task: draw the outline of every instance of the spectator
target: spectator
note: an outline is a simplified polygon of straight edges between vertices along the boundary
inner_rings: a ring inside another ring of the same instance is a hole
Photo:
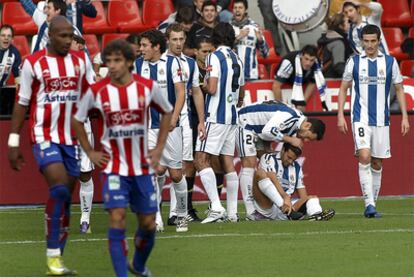
[[[282,92],[281,88],[283,84],[289,84],[293,86],[292,91],[291,103],[295,105],[299,110],[304,110],[307,101],[310,97],[315,88],[315,82],[321,95],[321,99],[325,110],[328,110],[324,101],[324,94],[326,86],[324,78],[321,71],[319,63],[317,59],[317,48],[312,45],[307,45],[303,47],[301,51],[294,51],[285,56],[282,60],[277,69],[272,89],[274,94],[275,100],[282,101]],[[303,85],[307,85],[305,91],[303,91]]]
[[[214,2],[217,4],[217,11],[219,14],[219,18],[220,22],[224,22],[229,23],[233,16],[229,9],[230,0],[218,0]],[[196,14],[196,20],[198,20],[201,16],[202,12],[202,6],[205,1],[206,0],[176,0],[178,1],[174,1],[176,6],[176,7],[185,6],[193,6]]]
[[[162,32],[163,33],[165,33],[166,29],[173,23],[180,23],[186,34],[188,37],[188,33],[193,25],[193,24],[195,20],[195,11],[193,7],[191,6],[183,6],[178,8],[177,12],[176,12],[172,14],[158,26],[158,30]]]
[[[195,52],[196,44],[196,40],[204,37],[211,38],[213,33],[213,28],[216,26],[218,13],[217,12],[217,7],[215,3],[209,0],[208,0],[203,3],[201,11],[202,11],[202,16],[199,21],[194,23],[189,32],[188,36],[186,40],[186,44],[183,52],[188,56],[193,57]]]
[[[259,76],[258,71],[258,62],[256,53],[256,49],[259,49],[261,56],[267,57],[269,50],[269,48],[259,27],[248,15],[247,11],[248,9],[248,4],[247,0],[236,0],[234,3],[234,16],[231,22],[236,35],[236,43],[235,47],[238,54],[244,65],[244,70],[245,80],[257,80]]]
[[[90,0],[66,0],[67,7],[66,16],[73,26],[76,26],[80,32],[81,33],[83,33],[83,20],[82,15],[86,16],[87,17],[94,18],[98,15],[97,14],[96,8],[92,5],[92,1]]]
[[[19,82],[19,67],[21,63],[21,57],[19,52],[16,47],[12,44],[12,40],[14,35],[14,31],[11,25],[3,25],[0,29],[0,114],[11,114],[12,110],[14,97],[10,94],[2,91],[11,73],[13,74],[16,86]]]
[[[332,78],[341,78],[345,68],[345,64],[352,52],[352,50],[347,39],[347,32],[349,28],[349,25],[347,20],[343,14],[339,13],[334,15],[327,20],[328,30],[326,34],[322,34],[321,38],[318,40],[319,52],[319,59],[322,65],[322,71],[325,77]]]

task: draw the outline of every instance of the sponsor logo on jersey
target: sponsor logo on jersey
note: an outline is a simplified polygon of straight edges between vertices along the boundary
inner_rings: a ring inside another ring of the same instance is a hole
[[[142,109],[138,109],[134,110],[125,110],[110,112],[106,115],[107,119],[107,123],[108,127],[110,127],[119,125],[126,126],[124,125],[138,124],[142,124],[144,120],[144,110]]]
[[[44,78],[45,80],[45,92],[48,93],[58,91],[68,91],[77,90],[78,88],[78,78],[76,77],[61,77],[59,78]]]
[[[46,94],[45,97],[45,102],[77,102],[78,98],[78,96],[76,95],[66,94],[68,95],[54,95]]]

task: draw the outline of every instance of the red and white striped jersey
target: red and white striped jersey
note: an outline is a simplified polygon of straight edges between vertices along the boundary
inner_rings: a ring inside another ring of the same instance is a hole
[[[71,118],[76,113],[77,104],[81,97],[81,93],[85,91],[89,85],[94,82],[95,75],[89,60],[83,53],[71,51],[65,56],[51,55],[47,53],[47,48],[29,56],[25,61],[22,68],[20,87],[17,96],[17,103],[24,106],[30,106],[30,121],[31,139],[32,143],[40,143],[46,141],[51,141],[58,144],[73,145],[78,143],[71,128]]]
[[[161,90],[156,82],[142,77],[133,73],[133,80],[130,84],[120,87],[111,83],[110,76],[90,86],[86,93],[82,98],[79,104],[79,108],[75,115],[75,119],[81,122],[85,120],[90,109],[96,109],[101,113],[103,126],[102,127],[103,132],[100,140],[105,150],[111,157],[103,172],[109,174],[115,174],[123,176],[138,176],[153,173],[150,167],[147,159],[148,149],[148,115],[149,106],[156,108],[161,113],[171,112],[173,108],[168,99],[167,95]]]

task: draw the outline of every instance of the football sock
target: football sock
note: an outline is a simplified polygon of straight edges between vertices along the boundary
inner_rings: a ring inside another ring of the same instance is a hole
[[[154,230],[150,230],[146,231],[147,230],[138,229],[136,232],[134,241],[135,245],[135,252],[133,260],[133,268],[139,272],[143,272],[145,269],[145,265],[148,258],[153,248],[155,240],[155,232]]]
[[[225,176],[226,181],[227,201],[227,211],[229,216],[233,216],[237,214],[238,194],[239,181],[238,178],[236,171],[228,173]]]
[[[165,175],[160,175],[162,176],[157,176],[156,179],[157,187],[156,185],[157,199],[157,204],[160,205],[161,205],[162,199],[162,194],[163,188],[165,181],[166,178]]]
[[[170,203],[169,218],[177,215],[177,206],[176,189],[174,184],[173,182],[170,186]]]
[[[186,177],[187,185],[187,194],[188,192],[187,204],[188,210],[192,210],[193,208],[192,200],[192,196],[194,185],[195,178],[193,177]]]
[[[62,225],[63,218],[65,206],[65,202],[70,198],[70,192],[67,186],[62,184],[49,188],[49,197],[45,207],[46,233],[47,248],[52,250],[48,250],[48,254],[53,253],[57,253],[56,248],[60,253],[60,243],[59,241],[60,229]]]
[[[68,202],[67,200],[64,204],[64,211],[62,223],[60,233],[60,237],[59,241],[61,253],[62,256],[63,254],[66,243],[68,235],[69,228],[70,222],[70,213],[71,203],[71,199],[69,196]]]
[[[217,187],[217,191],[219,196],[220,197],[222,189],[223,189],[224,185],[224,174],[222,173],[215,173],[216,183]]]
[[[215,175],[213,169],[211,167],[201,170],[199,173],[201,181],[211,202],[211,209],[215,211],[220,211],[224,209],[221,204],[217,190],[216,184],[216,180]]]
[[[370,164],[364,164],[358,163],[359,171],[359,178],[362,192],[366,208],[368,205],[372,205],[375,207],[374,197],[373,192],[373,181]]]
[[[240,186],[246,210],[246,214],[249,215],[253,213],[255,209],[254,210],[253,199],[252,191],[254,172],[254,168],[249,168],[245,167],[247,168],[242,168],[240,174]]]
[[[109,228],[108,233],[109,250],[111,257],[112,263],[117,277],[127,277],[128,273],[127,266],[127,258],[128,250],[127,243],[125,239],[125,229],[121,229]]]
[[[283,206],[283,199],[277,190],[275,186],[269,178],[264,178],[266,179],[261,180],[258,182],[258,186],[260,190],[264,194],[279,208]]]
[[[176,208],[177,216],[180,217],[185,217],[187,214],[187,196],[188,198],[187,191],[187,185],[186,180],[183,176],[179,183],[173,183],[172,186],[174,186],[176,201]]]
[[[374,201],[376,202],[378,198],[381,186],[382,171],[382,167],[380,170],[376,170],[371,167],[372,180],[373,184],[373,189]]]
[[[94,188],[94,186],[92,178],[91,178],[86,182],[84,182],[80,181],[80,189],[79,194],[80,200],[81,214],[80,223],[85,222],[89,224],[90,220],[90,216],[92,207]]]

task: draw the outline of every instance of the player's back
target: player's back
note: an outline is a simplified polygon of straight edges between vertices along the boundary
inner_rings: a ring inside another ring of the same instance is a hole
[[[243,65],[239,57],[232,51],[230,47],[224,46],[219,46],[215,51],[207,56],[207,78],[215,77],[218,78],[218,83],[216,92],[214,95],[208,94],[206,98],[206,121],[223,124],[236,124],[237,118],[236,107],[239,95],[240,87],[244,85]]]

